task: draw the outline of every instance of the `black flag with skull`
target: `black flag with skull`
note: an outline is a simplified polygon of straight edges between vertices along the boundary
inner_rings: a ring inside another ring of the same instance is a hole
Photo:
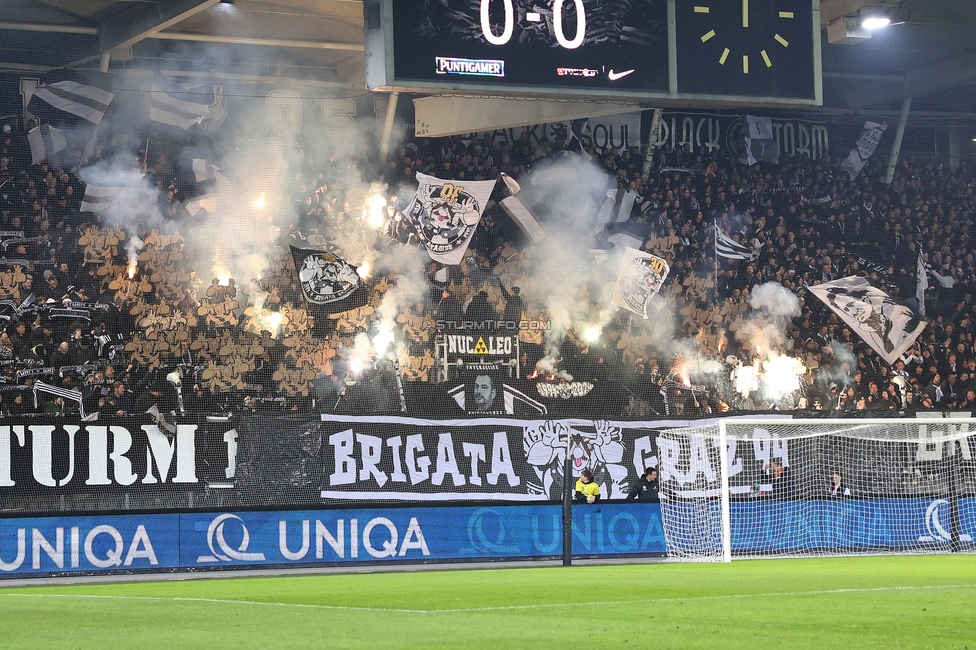
[[[303,296],[308,303],[328,308],[329,313],[339,313],[365,305],[369,296],[364,282],[357,273],[357,269],[336,254],[314,249],[302,249],[290,246]]]

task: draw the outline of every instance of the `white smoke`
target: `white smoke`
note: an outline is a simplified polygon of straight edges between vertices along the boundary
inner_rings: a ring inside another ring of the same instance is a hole
[[[576,156],[566,156],[544,161],[520,180],[521,188],[518,197],[539,216],[547,233],[546,239],[533,246],[527,253],[530,267],[529,280],[522,284],[522,295],[530,302],[544,305],[553,326],[546,335],[546,344],[558,346],[569,329],[575,327],[581,331],[591,328],[602,329],[610,320],[614,311],[612,304],[614,278],[609,265],[597,263],[590,252],[594,246],[593,235],[597,215],[606,198],[607,189],[613,185],[610,176],[595,163]],[[589,292],[589,301],[581,298],[583,292]]]
[[[768,282],[753,288],[749,298],[749,304],[752,308],[766,313],[770,318],[778,321],[791,319],[800,315],[800,303],[798,297],[792,292],[776,282]]]
[[[416,247],[398,246],[394,245],[386,249],[377,259],[375,263],[378,272],[394,274],[395,286],[384,293],[383,299],[377,310],[381,327],[392,332],[396,327],[396,319],[399,314],[410,312],[415,304],[424,302],[428,292],[428,286],[424,271],[424,265],[427,260],[426,254]]]
[[[789,351],[792,341],[787,336],[787,328],[791,319],[800,314],[800,306],[798,298],[786,288],[774,282],[768,282],[754,288],[749,298],[749,304],[752,309],[743,319],[735,334],[736,338],[757,355],[768,355],[772,353]]]

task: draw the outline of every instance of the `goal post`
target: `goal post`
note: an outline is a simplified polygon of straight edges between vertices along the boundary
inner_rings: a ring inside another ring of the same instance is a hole
[[[657,439],[662,519],[671,559],[729,561],[733,558],[967,552],[976,551],[976,418],[811,419],[731,419],[662,431]]]

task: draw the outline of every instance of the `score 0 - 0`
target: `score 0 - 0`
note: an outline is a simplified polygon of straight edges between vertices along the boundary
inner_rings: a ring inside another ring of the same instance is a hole
[[[576,33],[572,39],[567,39],[564,31],[563,20],[564,22],[563,8],[568,0],[554,0],[553,9],[553,30],[557,43],[562,47],[568,49],[575,49],[580,47],[585,39],[585,12],[583,0],[569,0],[574,4],[577,18],[576,25]],[[514,31],[515,15],[513,0],[501,0],[504,8],[504,21],[502,34],[496,36],[492,29],[489,13],[492,0],[481,0],[480,11],[480,20],[483,34],[490,45],[505,45],[510,41]],[[542,15],[537,12],[527,12],[525,18],[529,22],[542,22]]]

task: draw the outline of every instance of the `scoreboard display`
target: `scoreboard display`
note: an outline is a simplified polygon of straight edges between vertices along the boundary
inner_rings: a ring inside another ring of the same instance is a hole
[[[821,104],[819,57],[819,0],[366,0],[364,7],[367,85],[371,90],[431,92],[456,91],[477,94],[545,95],[597,99],[700,99],[733,104],[760,101],[777,104]]]
[[[393,0],[395,63],[396,78],[438,82],[477,83],[559,88],[668,90],[667,1],[663,0],[624,1],[616,0],[544,0],[484,0],[463,0],[452,5],[445,2],[417,0]]]

